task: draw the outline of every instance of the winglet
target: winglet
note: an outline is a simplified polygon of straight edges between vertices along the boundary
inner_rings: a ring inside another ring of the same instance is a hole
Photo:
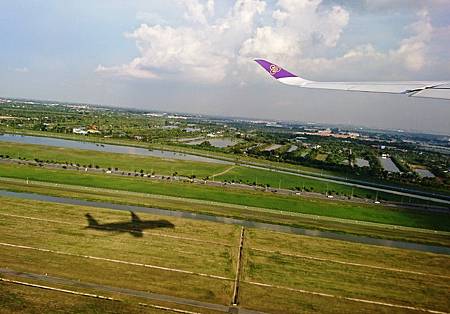
[[[279,66],[268,61],[261,59],[255,59],[254,61],[256,62],[262,67],[272,76],[276,79],[280,79],[290,77],[297,77],[297,76],[285,70]]]
[[[312,81],[307,80],[297,76],[285,70],[277,65],[265,60],[261,59],[255,59],[255,61],[269,73],[273,77],[279,82],[284,84],[296,86],[303,87],[307,84],[312,83]]]

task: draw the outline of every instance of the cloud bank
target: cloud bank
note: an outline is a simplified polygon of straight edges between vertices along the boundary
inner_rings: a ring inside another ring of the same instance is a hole
[[[351,18],[352,7],[344,2],[339,3],[321,0],[278,0],[274,5],[262,0],[236,0],[225,12],[217,13],[215,0],[173,0],[178,3],[183,21],[180,25],[142,24],[133,31],[124,35],[135,42],[140,56],[122,65],[98,65],[96,72],[107,75],[141,79],[157,79],[212,84],[217,84],[225,81],[242,82],[249,78],[255,78],[256,68],[251,63],[252,59],[258,57],[266,58],[283,66],[301,70],[314,78],[329,79],[344,79],[361,77],[361,71],[369,79],[402,79],[433,64],[433,58],[428,57],[433,47],[432,41],[444,30],[433,28],[427,9],[415,3],[416,13],[415,21],[405,27],[404,31],[407,35],[388,51],[379,50],[371,41],[352,47],[347,47],[339,55],[335,54]],[[387,6],[387,2],[376,2],[365,0],[361,5],[367,10],[382,10]],[[406,7],[405,1],[396,0],[393,7]]]

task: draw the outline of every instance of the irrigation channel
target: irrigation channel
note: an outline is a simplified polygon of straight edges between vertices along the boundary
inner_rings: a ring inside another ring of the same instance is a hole
[[[103,144],[58,138],[12,134],[0,134],[0,141],[27,144],[41,145],[98,151],[103,152],[130,154],[172,159],[225,164],[232,165],[236,163],[230,158],[220,157],[222,158],[207,157],[165,150],[152,150],[130,146],[107,144]],[[285,168],[274,168],[250,162],[239,161],[239,165],[245,167],[263,170],[268,170],[279,173],[291,175],[327,182],[340,184],[353,187],[366,189],[429,201],[443,204],[450,205],[450,196],[424,191],[413,190],[405,188],[353,179],[350,179],[327,175],[320,175],[303,171],[299,172]]]
[[[218,216],[188,212],[146,207],[91,201],[62,197],[58,197],[39,194],[20,192],[13,192],[4,190],[0,190],[0,196],[18,198],[23,199],[75,205],[126,211],[141,212],[164,216],[168,216],[221,223],[239,225],[248,228],[255,228],[291,234],[304,235],[314,237],[325,238],[350,242],[396,248],[420,251],[441,254],[450,255],[450,247],[430,245],[401,241],[389,240],[325,231],[315,230],[271,224]]]

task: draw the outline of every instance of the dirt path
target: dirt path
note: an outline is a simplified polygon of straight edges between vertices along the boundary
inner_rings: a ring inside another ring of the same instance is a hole
[[[219,173],[212,175],[211,178],[213,178],[223,175],[227,173],[237,167],[235,166],[237,165],[234,165],[230,167]]]

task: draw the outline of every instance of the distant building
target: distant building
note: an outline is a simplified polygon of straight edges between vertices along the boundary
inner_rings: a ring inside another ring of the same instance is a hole
[[[72,131],[75,134],[87,135],[89,133],[83,128],[73,128]]]

